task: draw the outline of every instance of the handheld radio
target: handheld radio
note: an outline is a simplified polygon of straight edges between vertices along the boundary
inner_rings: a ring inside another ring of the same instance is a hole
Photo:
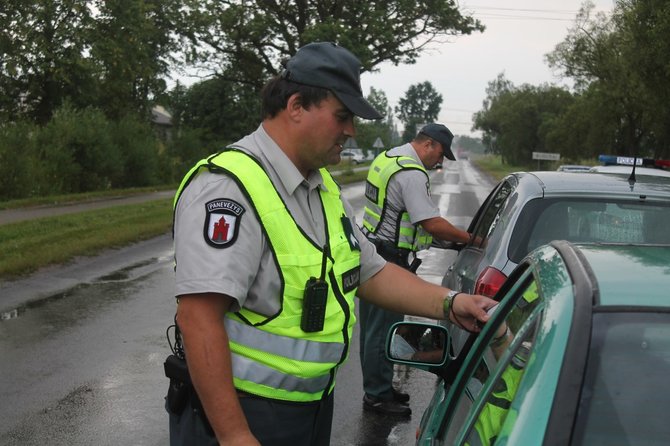
[[[324,325],[328,292],[328,284],[325,280],[326,268],[328,253],[328,245],[324,245],[320,278],[310,277],[305,286],[301,322],[301,329],[306,332],[315,332],[322,331]]]

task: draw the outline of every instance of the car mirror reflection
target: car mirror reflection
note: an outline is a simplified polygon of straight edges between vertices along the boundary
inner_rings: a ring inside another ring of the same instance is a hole
[[[388,358],[395,362],[417,365],[440,366],[445,364],[448,354],[449,337],[446,328],[438,325],[413,322],[401,322],[394,325],[391,329],[388,336],[386,353]]]

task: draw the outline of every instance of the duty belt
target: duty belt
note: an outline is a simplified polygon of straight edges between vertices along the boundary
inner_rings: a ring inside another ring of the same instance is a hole
[[[409,254],[412,252],[408,249],[399,248],[392,242],[378,239],[368,238],[375,246],[378,253],[386,260],[396,264],[406,269],[410,269],[409,258]]]

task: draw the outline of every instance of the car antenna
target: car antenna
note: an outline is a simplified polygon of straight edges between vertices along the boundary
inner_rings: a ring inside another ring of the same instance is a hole
[[[634,186],[636,182],[636,178],[635,174],[637,161],[637,155],[636,157],[637,148],[635,148],[633,156],[633,167],[630,175],[628,179],[628,181],[630,186],[630,190],[633,191]]]

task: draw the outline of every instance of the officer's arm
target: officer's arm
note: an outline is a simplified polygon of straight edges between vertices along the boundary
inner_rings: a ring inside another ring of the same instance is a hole
[[[447,220],[442,217],[434,217],[418,222],[422,227],[435,238],[443,240],[461,243],[467,243],[470,239],[470,235],[469,233],[454,226]]]
[[[233,384],[231,358],[228,338],[223,321],[223,316],[234,300],[224,294],[206,293],[179,296],[179,302],[177,312],[177,322],[182,334],[190,376],[211,425],[220,444],[241,445],[259,445],[258,441],[254,438],[249,429],[248,424],[240,406],[237,394]]]
[[[357,296],[386,309],[399,313],[425,317],[435,319],[445,319],[444,306],[444,301],[449,289],[428,282],[395,264],[387,262],[383,268],[369,279],[361,284],[358,289]],[[458,322],[467,329],[473,331],[480,331],[475,321],[485,322],[489,319],[486,310],[497,303],[488,297],[477,295],[471,295],[463,293],[458,295],[454,302],[454,312],[459,318]]]

